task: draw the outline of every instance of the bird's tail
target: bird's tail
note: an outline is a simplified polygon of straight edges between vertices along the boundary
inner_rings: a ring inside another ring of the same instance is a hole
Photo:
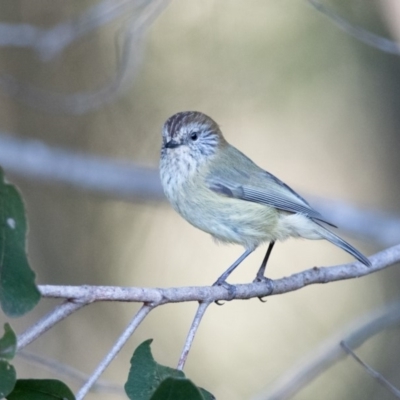
[[[367,266],[371,266],[372,265],[369,259],[356,249],[344,240],[321,225],[317,222],[313,221],[319,226],[318,232],[323,238],[347,252],[355,258],[362,263]]]

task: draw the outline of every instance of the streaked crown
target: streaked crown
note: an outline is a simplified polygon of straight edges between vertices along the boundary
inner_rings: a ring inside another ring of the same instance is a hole
[[[219,146],[225,142],[219,127],[215,121],[203,113],[195,111],[185,111],[173,115],[165,122],[162,133],[163,137],[163,152],[167,149],[174,149],[182,146],[186,149],[185,153],[189,153],[193,155],[205,156],[214,154]]]

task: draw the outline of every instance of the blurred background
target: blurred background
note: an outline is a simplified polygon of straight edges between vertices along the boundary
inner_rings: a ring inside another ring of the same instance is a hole
[[[399,214],[400,57],[369,47],[344,32],[305,1],[274,0],[224,1],[215,0],[158,2],[128,1],[2,0],[0,29],[27,24],[37,30],[28,34],[30,42],[13,42],[5,29],[0,44],[0,130],[20,139],[35,139],[39,152],[42,144],[158,169],[162,124],[173,113],[184,110],[200,110],[218,121],[227,139],[256,162],[308,198],[339,200],[355,207]],[[164,200],[139,195],[128,200],[112,194],[104,195],[61,183],[33,179],[28,173],[4,166],[7,177],[19,187],[25,199],[29,222],[29,256],[39,284],[80,285],[85,284],[157,287],[209,285],[243,252],[239,246],[216,246],[209,236],[186,223]],[[400,273],[394,267],[361,279],[309,287],[293,293],[269,298],[267,302],[237,301],[208,308],[185,367],[185,374],[220,399],[236,400],[258,398],[284,374],[325,340],[359,317],[398,298]],[[27,349],[90,374],[139,308],[136,304],[103,303],[88,306],[61,323],[30,345]],[[133,349],[146,338],[154,338],[152,352],[159,363],[175,367],[197,304],[166,305],[152,312],[104,374],[105,380],[124,385]],[[388,399],[392,397],[352,360],[347,358],[326,371],[293,398],[297,399]],[[349,255],[326,242],[291,240],[275,247],[266,272],[271,279],[286,276],[311,267],[333,265],[351,261]],[[385,37],[400,40],[400,4],[397,0],[355,1],[327,1],[323,3],[353,23]],[[400,343],[398,330],[381,333],[357,350],[358,354],[393,383],[400,387]],[[383,244],[342,230],[340,234],[368,256],[399,240],[400,231]],[[259,248],[232,276],[229,282],[242,283],[252,281],[266,249]],[[43,299],[38,307],[24,318],[10,321],[19,334],[58,303]],[[50,378],[50,373],[20,359],[15,363],[20,376]],[[124,399],[124,393],[89,394],[88,399]],[[76,37],[62,30],[72,20]],[[61,378],[76,390],[80,385],[67,378]],[[99,6],[97,20],[88,18]]]

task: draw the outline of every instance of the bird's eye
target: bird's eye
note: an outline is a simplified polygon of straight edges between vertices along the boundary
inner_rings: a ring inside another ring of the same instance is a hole
[[[199,136],[198,132],[193,132],[190,134],[190,138],[192,141],[196,141],[198,138],[198,134]]]

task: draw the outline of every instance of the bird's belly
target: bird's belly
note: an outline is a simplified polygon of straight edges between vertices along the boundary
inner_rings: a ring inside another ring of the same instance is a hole
[[[284,240],[290,237],[303,237],[309,239],[318,239],[322,238],[316,233],[314,221],[303,215],[283,212],[266,205],[223,196],[210,191],[207,187],[200,188],[187,180],[184,184],[164,185],[165,193],[174,209],[190,223],[196,227],[210,234],[218,241],[239,244],[247,248],[254,248],[265,242]]]
[[[203,199],[201,203],[199,199],[187,202],[183,208],[181,203],[176,209],[190,223],[200,229],[211,234],[217,241],[240,244],[247,248],[254,248],[264,242],[276,240],[276,229],[279,216],[276,210],[266,206],[241,200],[223,197],[216,195]]]

